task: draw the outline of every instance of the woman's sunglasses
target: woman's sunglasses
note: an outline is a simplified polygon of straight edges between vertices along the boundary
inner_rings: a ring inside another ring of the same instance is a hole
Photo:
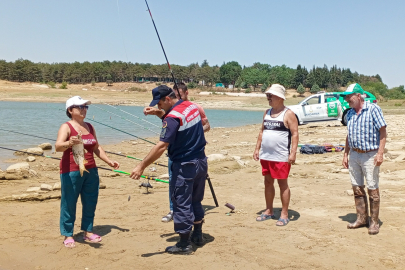
[[[77,108],[81,110],[87,109],[86,110],[90,107],[86,105],[80,105],[78,106],[73,106],[70,108]]]

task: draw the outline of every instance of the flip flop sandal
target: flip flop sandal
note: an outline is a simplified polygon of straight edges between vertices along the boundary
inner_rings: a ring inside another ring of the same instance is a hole
[[[263,213],[258,217],[257,216],[256,221],[260,222],[271,219],[273,219],[276,217],[273,215],[268,215]]]
[[[287,219],[283,219],[279,218],[277,222],[281,222],[283,224],[281,225],[276,223],[276,226],[286,226],[289,222],[290,221],[287,217]]]
[[[75,247],[75,243],[74,239],[70,238],[70,239],[63,240],[65,241],[63,242],[65,247],[68,248],[73,248]]]
[[[84,235],[83,240],[87,240],[91,242],[96,243],[101,242],[102,240],[101,236],[98,235],[93,233],[90,237],[88,237]]]

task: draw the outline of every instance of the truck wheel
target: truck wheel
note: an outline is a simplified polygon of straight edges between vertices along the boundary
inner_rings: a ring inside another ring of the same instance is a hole
[[[347,126],[347,114],[349,110],[350,109],[347,109],[343,112],[342,119],[341,123],[345,126]]]

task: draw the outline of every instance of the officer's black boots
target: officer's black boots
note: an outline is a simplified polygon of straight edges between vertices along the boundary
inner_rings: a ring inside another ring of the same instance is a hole
[[[196,224],[194,224],[194,229],[191,236],[191,242],[198,246],[202,246],[204,245],[204,241],[202,233],[202,226],[203,222]]]
[[[165,251],[171,254],[187,255],[192,253],[193,251],[192,247],[190,243],[190,232],[182,234],[180,234],[180,241],[175,244],[177,245],[167,247]]]

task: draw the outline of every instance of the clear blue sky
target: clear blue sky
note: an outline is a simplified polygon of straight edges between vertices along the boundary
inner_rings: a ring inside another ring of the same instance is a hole
[[[337,1],[317,0],[287,0],[283,1],[267,0],[206,0],[202,1],[178,0],[149,0],[149,4],[169,59],[172,64],[188,65],[193,62],[201,62],[206,58],[211,66],[234,60],[243,65],[249,66],[256,62],[267,63],[271,65],[285,65],[295,68],[298,63],[309,68],[313,66],[334,65],[347,68],[368,75],[380,74],[387,85],[391,87],[405,84],[405,0],[341,0]],[[119,13],[116,0],[72,0],[68,1],[24,0],[1,0],[0,5],[0,59],[11,61],[22,58],[37,62],[60,62],[116,60],[157,64],[161,64],[165,61],[144,1],[140,0],[118,0]]]

